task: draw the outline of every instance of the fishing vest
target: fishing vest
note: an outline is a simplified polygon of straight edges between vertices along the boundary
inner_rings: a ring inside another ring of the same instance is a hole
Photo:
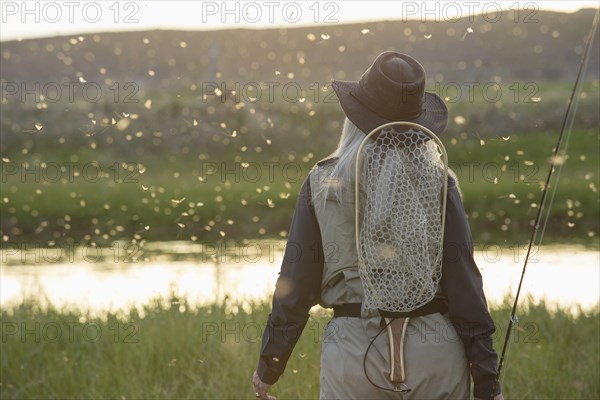
[[[336,158],[330,158],[319,162],[311,171],[309,176],[311,190],[312,202],[320,230],[323,248],[324,262],[322,280],[322,288],[326,287],[338,274],[345,270],[358,270],[358,258],[355,239],[355,226],[354,187],[344,191],[341,203],[333,196],[332,190],[328,191],[327,198],[322,185],[333,185],[337,183],[325,178],[335,163]]]
[[[341,203],[333,196],[332,189],[326,193],[322,189],[323,185],[335,185],[336,181],[326,179],[338,158],[330,158],[318,162],[309,174],[312,203],[318,223],[322,241],[324,260],[321,288],[325,288],[334,284],[340,274],[345,271],[354,271],[358,276],[358,256],[356,247],[355,228],[355,196],[353,184],[349,189],[342,192]],[[445,299],[441,286],[439,284],[434,300]],[[449,181],[454,184],[453,179]]]

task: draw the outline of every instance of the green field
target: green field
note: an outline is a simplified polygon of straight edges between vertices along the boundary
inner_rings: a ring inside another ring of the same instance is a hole
[[[0,229],[4,243],[35,242],[41,245],[68,242],[106,246],[115,240],[152,241],[191,240],[199,242],[267,237],[286,238],[301,183],[315,162],[332,152],[339,138],[343,114],[337,102],[292,103],[280,100],[251,103],[237,103],[214,96],[204,99],[196,92],[174,86],[168,91],[148,93],[133,103],[53,103],[41,111],[38,104],[11,102],[3,105],[1,150]],[[449,165],[458,173],[475,241],[506,246],[528,242],[541,193],[540,184],[545,179],[573,82],[547,81],[514,84],[508,81],[491,87],[503,96],[475,89],[472,100],[465,91],[459,99],[447,83],[436,91],[446,97],[451,121],[441,138],[449,154]],[[593,79],[581,83],[583,92],[575,118],[573,132],[563,140],[564,166],[550,187],[557,189],[548,220],[544,243],[563,242],[598,245],[600,210],[598,195],[600,164],[597,107],[599,102],[598,81]],[[42,128],[25,129],[24,121],[37,121]],[[146,97],[153,100],[151,110],[143,105]],[[325,99],[333,93],[324,91]]]
[[[242,305],[229,302],[191,309],[182,300],[175,299],[169,304],[156,302],[142,310],[120,315],[111,314],[96,319],[83,316],[77,311],[44,310],[30,300],[10,311],[1,311],[2,339],[0,396],[4,399],[36,398],[207,399],[252,398],[250,380],[260,349],[260,339],[270,308],[268,302]],[[513,338],[503,380],[505,398],[510,399],[594,399],[600,397],[599,337],[600,333],[599,310],[574,315],[560,310],[550,310],[540,303],[522,311]],[[280,381],[273,388],[272,393],[283,399],[318,398],[320,343],[329,315],[324,309],[313,313]],[[507,302],[491,311],[498,329],[494,346],[501,347],[510,309]]]
[[[3,105],[1,152],[0,229],[4,242],[35,242],[39,244],[70,242],[106,246],[115,240],[154,241],[187,240],[210,242],[225,239],[240,240],[259,237],[285,238],[302,181],[315,162],[329,154],[338,142],[343,114],[337,102],[291,103],[285,101],[238,103],[213,96],[205,100],[187,88],[148,93],[132,104],[74,102],[49,104],[47,109],[38,109],[38,104],[9,102]],[[540,184],[545,179],[573,82],[543,81],[517,84],[508,81],[492,86],[503,94],[497,102],[491,92],[476,90],[471,100],[466,92],[459,99],[446,83],[439,92],[446,96],[450,115],[448,128],[441,138],[448,152],[450,166],[459,174],[465,202],[475,241],[506,246],[528,242],[541,193]],[[544,243],[568,242],[594,246],[598,244],[600,209],[598,195],[600,163],[597,108],[599,101],[598,80],[582,81],[582,94],[571,135],[565,138],[562,148],[566,155],[559,179],[550,184],[557,190],[548,220]],[[41,130],[25,128],[25,121],[38,121]],[[153,99],[151,110],[143,106],[145,97]]]
[[[77,156],[77,166],[83,166],[79,176],[70,177],[63,172],[63,181],[42,180],[53,171],[39,172],[23,176],[21,170],[8,174],[5,163],[2,212],[7,241],[66,241],[105,244],[117,239],[158,240],[193,240],[208,242],[224,238],[238,240],[257,237],[285,237],[302,180],[316,160],[326,153],[295,158],[291,161],[267,156],[237,157],[215,156],[206,160],[174,159],[160,166],[156,160],[137,164],[116,165],[111,162],[92,164],[93,156],[83,151]],[[451,165],[459,177],[465,205],[476,241],[485,243],[494,242],[504,245],[527,242],[542,190],[540,184],[545,179],[556,135],[511,135],[505,140],[500,137],[477,138],[466,136],[444,138]],[[557,186],[546,233],[546,243],[566,241],[591,245],[597,244],[600,213],[597,190],[599,158],[597,132],[593,130],[572,132],[567,157],[558,181],[552,181],[551,189]],[[55,156],[61,166],[73,158],[60,159]],[[94,178],[99,170],[105,174],[101,177]]]

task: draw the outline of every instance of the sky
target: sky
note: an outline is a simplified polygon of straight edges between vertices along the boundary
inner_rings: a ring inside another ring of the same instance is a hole
[[[338,24],[384,20],[395,20],[452,21],[459,17],[466,18],[482,14],[491,22],[505,17],[517,21],[526,19],[535,20],[536,13],[540,10],[572,12],[582,8],[598,8],[598,1],[390,1],[367,1],[347,1],[314,1],[310,0],[292,1],[164,1],[117,1],[109,0],[87,1],[16,1],[0,0],[0,41],[97,32],[162,29],[205,30],[217,29],[290,27],[311,25],[324,27]]]

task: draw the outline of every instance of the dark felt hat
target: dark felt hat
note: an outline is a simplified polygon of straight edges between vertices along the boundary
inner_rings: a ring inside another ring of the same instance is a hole
[[[387,51],[380,54],[362,76],[358,82],[332,80],[332,86],[347,117],[362,131],[367,134],[380,125],[391,122],[400,121],[414,122],[424,126],[438,135],[442,133],[446,127],[448,120],[448,110],[442,99],[434,93],[425,92],[426,73],[420,63],[408,55],[391,51]]]

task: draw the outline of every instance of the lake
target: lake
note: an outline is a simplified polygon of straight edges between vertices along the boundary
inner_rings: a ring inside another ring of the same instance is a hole
[[[158,297],[167,301],[170,292],[184,298],[193,306],[223,300],[226,295],[235,300],[261,300],[269,297],[273,291],[282,258],[284,241],[257,241],[220,247],[180,242],[148,242],[143,249],[117,242],[112,248],[95,248],[75,247],[49,248],[21,245],[3,247],[0,274],[0,306],[6,309],[26,298],[36,298],[44,304],[50,303],[57,307],[77,308],[90,311],[91,315],[143,306]],[[600,294],[600,252],[581,246],[544,246],[533,250],[530,258],[521,296],[522,301],[545,301],[552,306],[558,306],[577,312],[580,308],[588,310],[598,306]],[[491,245],[476,249],[475,257],[482,274],[488,302],[492,305],[515,293],[525,256],[526,247],[502,247]]]

